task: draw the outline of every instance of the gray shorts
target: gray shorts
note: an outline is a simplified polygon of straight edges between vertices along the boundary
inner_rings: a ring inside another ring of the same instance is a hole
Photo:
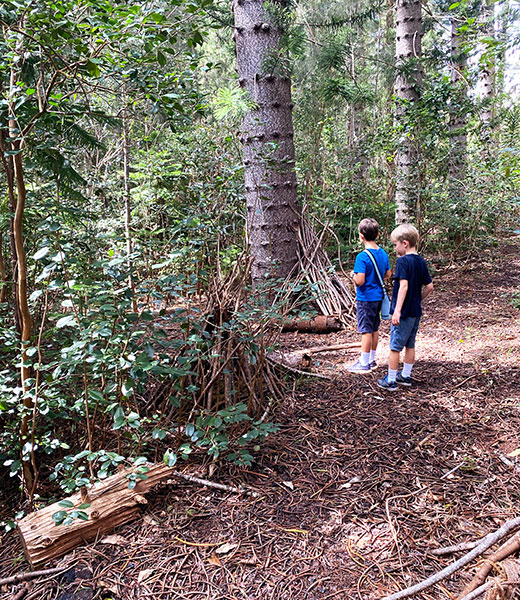
[[[398,326],[392,325],[390,333],[390,348],[391,350],[400,352],[404,347],[409,348],[414,348],[416,336],[418,330],[421,317],[413,317],[401,318]]]

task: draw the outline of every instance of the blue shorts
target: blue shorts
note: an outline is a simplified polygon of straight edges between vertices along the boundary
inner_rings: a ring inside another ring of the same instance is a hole
[[[380,323],[380,313],[382,301],[365,301],[357,300],[357,315],[358,333],[364,334],[365,333],[372,333],[378,331]]]
[[[398,326],[392,325],[390,333],[390,350],[396,351],[400,352],[404,347],[409,348],[414,348],[416,336],[418,330],[421,317],[413,317],[401,318]]]

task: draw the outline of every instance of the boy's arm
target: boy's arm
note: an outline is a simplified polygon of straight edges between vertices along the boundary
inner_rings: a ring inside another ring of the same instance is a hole
[[[356,273],[352,270],[351,275],[356,285],[356,286],[360,287],[360,286],[364,285],[366,277],[365,273]]]
[[[433,282],[430,282],[430,283],[423,287],[422,291],[421,292],[421,301],[422,301],[428,296],[431,294],[434,288]]]
[[[400,323],[401,311],[408,289],[408,280],[404,279],[399,279],[399,288],[395,307],[394,311],[392,315],[391,323],[394,325],[398,325]]]
[[[390,278],[392,273],[392,272],[389,268],[385,273],[383,279],[385,280]]]

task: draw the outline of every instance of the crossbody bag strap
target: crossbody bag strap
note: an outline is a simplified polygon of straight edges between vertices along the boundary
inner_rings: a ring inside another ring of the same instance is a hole
[[[377,264],[373,255],[369,251],[368,249],[363,250],[367,253],[370,258],[372,262],[380,284],[383,290],[384,294],[386,294],[386,290],[384,286],[383,280]]]

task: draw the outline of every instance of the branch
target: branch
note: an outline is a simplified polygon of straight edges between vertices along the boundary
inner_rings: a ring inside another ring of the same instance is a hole
[[[487,576],[492,569],[494,564],[501,560],[502,560],[520,548],[520,531],[499,548],[485,560],[483,565],[463,591],[459,598],[460,599],[468,595],[483,584]]]
[[[171,474],[176,477],[180,478],[192,483],[197,483],[197,484],[222,490],[240,494],[240,493],[244,493],[252,496],[256,498],[260,496],[257,492],[248,489],[241,486],[232,486],[218,483],[203,479],[190,475],[177,471],[175,471]],[[167,480],[167,484],[172,482],[171,480]]]
[[[41,576],[45,576],[52,575],[65,572],[71,569],[74,566],[72,565],[65,567],[59,567],[43,570],[22,573],[9,577],[0,580],[0,586],[4,585],[8,585],[30,580]]]
[[[446,578],[473,560],[498,541],[502,539],[510,532],[520,527],[520,516],[507,522],[496,531],[491,533],[484,537],[477,547],[451,565],[421,582],[415,585],[395,593],[382,599],[383,600],[398,600],[402,598],[406,598],[426,589]]]

